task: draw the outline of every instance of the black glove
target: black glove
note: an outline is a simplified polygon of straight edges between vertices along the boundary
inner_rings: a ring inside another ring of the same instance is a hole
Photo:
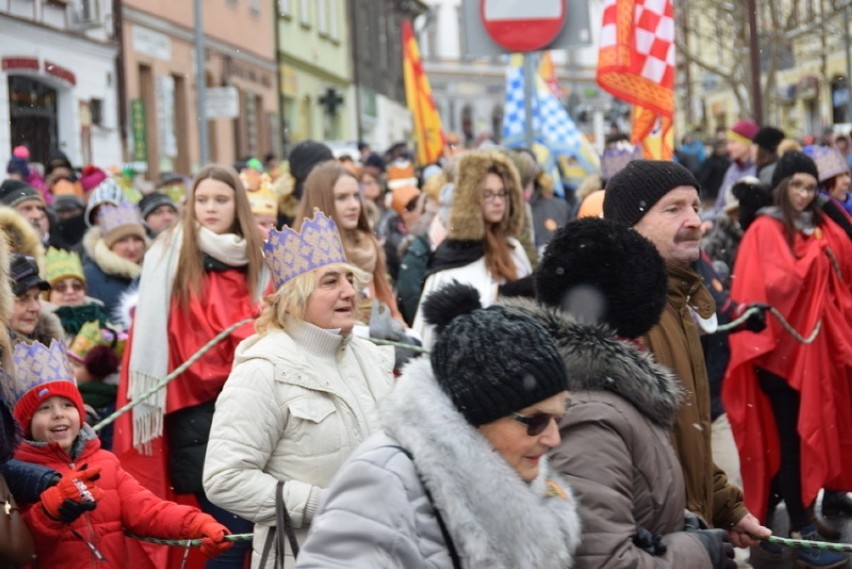
[[[766,318],[766,314],[770,306],[764,303],[757,302],[747,305],[748,310],[755,308],[760,309],[757,311],[752,313],[746,320],[744,324],[746,329],[752,332],[758,333],[764,330],[767,325]]]
[[[686,511],[684,517],[684,524],[683,531],[692,531],[696,530],[707,529],[707,526],[701,518],[692,512]]]
[[[666,545],[662,543],[662,536],[654,533],[640,525],[636,523],[636,534],[633,539],[633,544],[653,556],[660,556],[665,554],[667,550]]]
[[[698,538],[707,551],[709,558],[710,558],[713,569],[737,569],[737,565],[734,557],[734,549],[725,530],[719,529],[692,530],[690,534]]]

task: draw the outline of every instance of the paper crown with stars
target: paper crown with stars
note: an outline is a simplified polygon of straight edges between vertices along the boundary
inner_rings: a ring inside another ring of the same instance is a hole
[[[80,414],[81,421],[86,418],[82,398],[77,388],[73,373],[71,372],[64,345],[61,341],[53,340],[49,347],[37,341],[31,344],[19,343],[14,347],[13,358],[15,373],[13,388],[15,400],[14,415],[27,432],[32,418],[41,402],[53,396],[61,396],[70,399],[76,406]]]
[[[315,208],[313,219],[305,219],[299,233],[285,225],[281,231],[271,230],[267,241],[264,245],[267,263],[271,269],[276,289],[291,279],[317,268],[336,263],[348,263],[337,226],[334,221]]]

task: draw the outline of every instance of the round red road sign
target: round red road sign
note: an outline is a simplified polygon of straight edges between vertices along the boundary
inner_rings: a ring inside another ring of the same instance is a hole
[[[546,46],[555,39],[564,26],[566,18],[566,0],[480,0],[480,16],[486,31],[495,43],[512,52],[524,52],[537,50]]]

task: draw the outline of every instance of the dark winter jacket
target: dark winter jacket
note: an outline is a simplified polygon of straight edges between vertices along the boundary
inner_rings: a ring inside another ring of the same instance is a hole
[[[683,531],[686,496],[682,472],[670,440],[670,434],[683,394],[673,373],[655,362],[650,354],[616,338],[608,328],[579,324],[557,309],[541,307],[529,301],[512,300],[504,303],[531,315],[548,330],[565,362],[569,380],[569,403],[560,425],[561,443],[551,451],[549,464],[568,479],[578,499],[583,532],[575,560],[575,569],[658,568],[709,569],[712,565],[704,547],[695,536]],[[632,542],[638,525],[661,537],[668,550],[662,555],[651,555]]]
[[[26,504],[38,501],[42,492],[59,481],[61,475],[53,469],[41,465],[25,462],[15,459],[11,459],[0,466],[0,474],[5,480],[16,501],[20,504]]]
[[[533,194],[529,204],[532,214],[534,236],[536,249],[540,251],[549,243],[557,229],[566,224],[571,218],[571,208],[566,200],[556,197],[547,197]]]
[[[215,399],[176,411],[165,415],[165,434],[169,450],[168,457],[168,473],[171,484],[177,493],[197,493],[203,491],[202,480],[203,468],[215,406]]]
[[[86,294],[103,302],[107,313],[111,314],[119,304],[120,298],[125,291],[130,287],[132,282],[141,274],[141,266],[121,257],[109,249],[101,236],[100,228],[94,226],[86,234],[83,240],[84,250],[83,268],[88,290]]]
[[[402,259],[396,284],[398,308],[408,324],[412,326],[416,314],[431,252],[431,247],[428,233],[424,233],[413,240],[408,247]]]

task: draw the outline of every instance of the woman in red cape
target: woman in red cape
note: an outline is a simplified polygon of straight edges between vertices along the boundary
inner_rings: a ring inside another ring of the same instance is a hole
[[[805,343],[791,335],[775,318],[770,318],[768,327],[761,333],[744,332],[731,336],[731,357],[723,388],[723,398],[740,453],[746,507],[765,518],[773,479],[786,505],[793,534],[817,533],[806,512],[822,486],[852,490],[852,404],[850,385],[852,374],[852,249],[849,238],[835,223],[821,214],[816,199],[817,175],[813,161],[801,152],[789,152],[779,160],[773,179],[774,206],[763,209],[744,235],[735,264],[731,295],[744,302],[765,302],[776,308],[799,334],[806,337],[819,328],[812,343]],[[813,566],[834,567],[839,565],[822,563]]]
[[[262,255],[262,240],[252,215],[244,187],[233,169],[220,165],[208,165],[199,172],[194,182],[180,223],[160,236],[149,251],[140,279],[138,301],[122,367],[118,405],[141,396],[223,330],[238,321],[258,316],[262,294],[269,281]],[[203,465],[215,401],[230,372],[237,344],[253,333],[253,322],[238,328],[174,380],[116,423],[114,446],[125,468],[158,495],[182,502],[194,501],[235,533],[251,532],[251,524],[208,503],[201,482]],[[248,542],[239,542],[229,553],[206,567],[242,567],[245,555],[250,549]],[[161,551],[157,558],[164,565]]]

